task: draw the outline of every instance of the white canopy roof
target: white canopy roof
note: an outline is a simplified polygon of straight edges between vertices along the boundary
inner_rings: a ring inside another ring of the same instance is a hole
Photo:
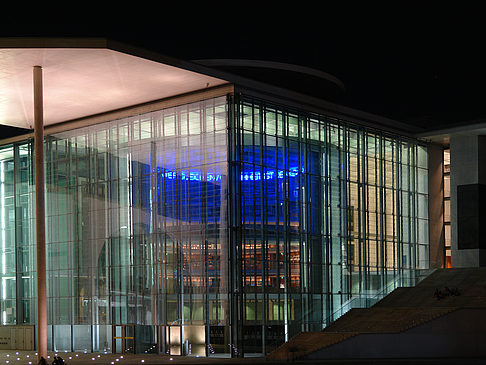
[[[227,83],[227,81],[191,70],[192,65],[160,56],[146,53],[142,56],[131,50],[125,51],[124,46],[97,39],[70,40],[0,39],[0,124],[29,129],[33,128],[33,66],[40,65],[43,69],[44,111],[44,125],[50,125],[165,98]]]

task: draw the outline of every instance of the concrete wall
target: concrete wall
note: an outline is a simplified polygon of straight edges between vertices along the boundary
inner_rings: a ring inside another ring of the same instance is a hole
[[[451,255],[452,267],[471,267],[486,266],[486,250],[480,248],[480,242],[477,242],[477,248],[469,248],[465,249],[460,247],[458,231],[458,186],[486,185],[486,136],[468,135],[452,135],[450,138],[450,149],[451,163],[450,167],[451,199]],[[462,201],[463,205],[469,202]],[[480,207],[480,211],[486,208]]]
[[[401,333],[391,334],[361,334],[344,341],[308,355],[305,359],[330,359],[399,358],[439,358],[444,357],[453,358],[486,357],[486,330],[486,308],[463,308],[455,311],[434,320]]]

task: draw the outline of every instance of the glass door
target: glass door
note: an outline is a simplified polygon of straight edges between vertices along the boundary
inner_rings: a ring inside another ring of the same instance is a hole
[[[135,337],[134,325],[113,325],[113,353],[135,353],[135,341],[134,337]]]
[[[124,353],[135,353],[135,341],[134,336],[135,338],[135,332],[134,325],[124,325],[124,345],[125,345],[124,349]]]

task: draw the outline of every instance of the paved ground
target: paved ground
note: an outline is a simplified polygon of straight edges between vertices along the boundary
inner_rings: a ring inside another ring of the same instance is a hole
[[[257,357],[241,359],[219,358],[212,357],[208,358],[202,357],[187,357],[163,355],[143,355],[139,354],[133,355],[128,354],[122,355],[118,354],[62,353],[58,353],[65,361],[66,365],[79,365],[83,364],[102,365],[129,365],[138,364],[142,365],[174,364],[185,365],[200,364],[213,365],[223,364],[228,365],[232,364],[237,365],[277,365],[282,364],[282,361],[272,361]],[[486,364],[486,359],[402,359],[380,360],[362,360],[342,359],[340,360],[312,361],[296,361],[292,363],[298,365],[311,364],[334,365],[384,365],[388,364],[399,365],[420,365],[424,364],[445,365],[467,365]],[[34,351],[26,351],[0,350],[0,365],[37,365],[37,358]],[[49,353],[48,365],[52,363],[54,353]]]

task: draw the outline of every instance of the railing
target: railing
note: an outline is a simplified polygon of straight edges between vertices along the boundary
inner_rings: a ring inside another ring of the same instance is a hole
[[[398,275],[393,281],[389,283],[380,290],[371,291],[365,292],[351,298],[345,302],[329,316],[326,319],[324,323],[323,329],[352,309],[355,308],[369,308],[375,304],[398,287],[412,287],[416,285],[421,281],[432,273],[435,269],[428,269],[426,270],[418,270],[413,273],[407,273],[407,275]]]

